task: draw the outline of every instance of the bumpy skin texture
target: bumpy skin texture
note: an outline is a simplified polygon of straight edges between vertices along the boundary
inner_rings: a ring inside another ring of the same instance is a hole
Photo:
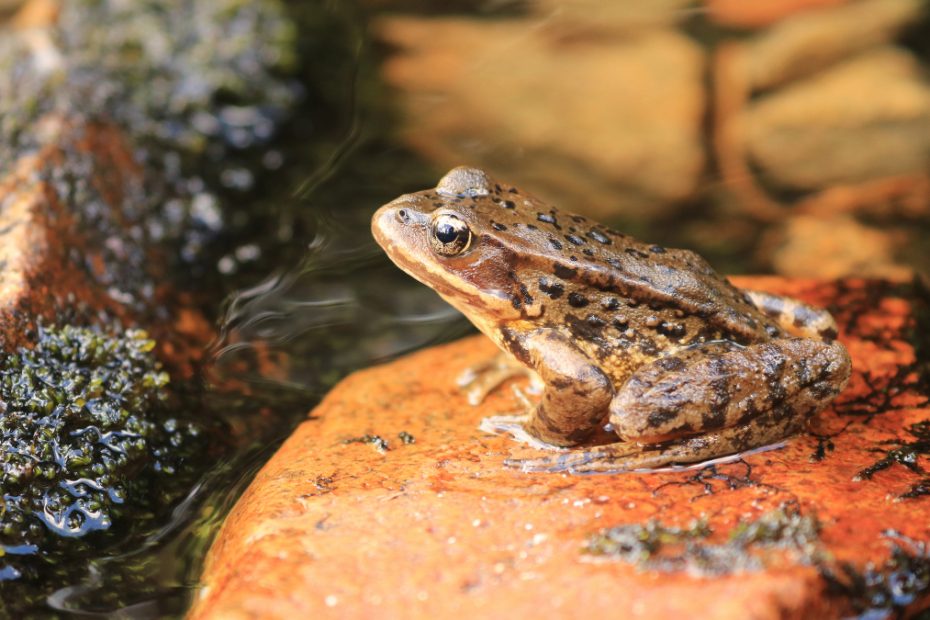
[[[693,252],[644,243],[578,215],[562,212],[472,168],[455,168],[434,189],[402,196],[379,210],[371,222],[375,238],[397,265],[441,294],[514,359],[535,371],[545,387],[541,400],[521,422],[524,431],[547,445],[568,447],[601,441],[606,424],[621,440],[535,462],[514,463],[526,469],[610,471],[695,462],[767,445],[799,431],[810,416],[824,407],[847,385],[851,363],[845,348],[834,340],[837,326],[828,313],[788,298],[737,289]]]

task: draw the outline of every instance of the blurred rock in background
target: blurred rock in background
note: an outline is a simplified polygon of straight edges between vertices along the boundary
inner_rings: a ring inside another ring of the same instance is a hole
[[[927,78],[928,50],[912,41],[927,33],[928,7],[920,0],[800,0],[744,3],[727,0],[604,3],[539,1],[471,4],[472,14],[413,15],[399,3],[375,2],[374,35],[385,44],[383,78],[397,94],[400,140],[440,171],[462,163],[481,166],[562,206],[604,219],[644,237],[699,249],[729,271],[768,271],[824,277],[868,273],[901,277],[930,266],[930,251],[919,239],[930,232],[928,180],[930,173],[930,83]],[[814,228],[825,235],[821,248],[812,243]],[[854,252],[827,250],[845,244],[856,246]],[[760,248],[780,248],[778,255],[765,254]]]
[[[648,220],[667,213],[674,204],[697,193],[706,158],[702,143],[704,53],[696,42],[672,28],[635,28],[636,35],[607,28],[597,19],[584,22],[584,11],[554,11],[487,22],[461,18],[383,17],[377,24],[378,35],[393,51],[384,63],[384,78],[398,93],[405,121],[399,130],[403,140],[440,169],[466,163],[492,169],[499,177],[590,215],[607,218],[618,212]]]

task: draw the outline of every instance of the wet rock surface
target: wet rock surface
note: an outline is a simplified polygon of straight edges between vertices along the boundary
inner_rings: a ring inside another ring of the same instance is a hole
[[[350,376],[330,393],[257,476],[229,516],[210,553],[199,597],[189,618],[314,617],[569,617],[582,609],[589,615],[644,617],[834,618],[856,614],[921,609],[930,594],[929,518],[926,426],[930,411],[927,293],[920,286],[879,281],[819,281],[743,278],[736,284],[791,295],[832,309],[855,364],[850,386],[831,408],[817,416],[807,432],[778,449],[744,456],[736,461],[678,471],[619,475],[526,474],[503,467],[504,460],[533,452],[506,438],[482,434],[477,427],[482,416],[521,409],[508,389],[496,390],[480,408],[469,407],[453,383],[463,369],[491,357],[495,348],[482,336],[431,349]]]

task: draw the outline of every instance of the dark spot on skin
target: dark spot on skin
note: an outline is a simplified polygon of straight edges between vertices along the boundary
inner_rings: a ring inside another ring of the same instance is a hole
[[[512,187],[508,189],[508,192],[512,194],[519,194],[519,192],[516,188]]]
[[[582,253],[589,257],[593,257],[594,256],[594,252],[590,248],[586,248],[582,250]]]
[[[526,305],[531,305],[533,302],[533,298],[530,294],[525,284],[520,283],[520,291],[523,296],[523,300]]]
[[[606,322],[601,318],[592,314],[587,316],[586,321],[590,326],[595,327],[601,328],[605,326]]]
[[[579,246],[584,244],[584,241],[580,238],[574,235],[569,234],[564,237],[568,240],[568,241],[574,245]]]
[[[577,231],[577,229],[575,227],[571,226],[569,226],[568,231],[571,233],[576,233]]]
[[[654,410],[648,417],[648,426],[652,428],[660,427],[672,420],[678,415],[676,409],[666,408]]]
[[[670,372],[680,371],[685,368],[686,365],[684,361],[676,357],[667,357],[656,360],[655,364],[664,370]]]
[[[774,338],[781,336],[781,332],[776,326],[772,325],[768,325],[765,329],[768,336]]]
[[[514,202],[510,200],[504,200],[503,203],[504,208],[509,209],[515,209],[515,205],[516,206]]]
[[[539,282],[539,289],[552,299],[557,299],[563,295],[564,291],[564,287],[559,283],[549,283],[546,279],[542,278]]]
[[[570,255],[570,260],[574,262],[577,262],[578,260],[577,256],[572,255],[571,257]]]
[[[521,305],[521,301],[519,297],[515,295],[514,294],[511,298],[511,300],[512,306],[516,309],[520,309]]]
[[[498,194],[499,193],[502,191],[500,184],[495,184],[495,190]]]
[[[643,353],[647,355],[652,356],[658,355],[659,351],[658,347],[655,341],[652,338],[642,337],[636,342]]]
[[[596,229],[591,229],[587,234],[588,237],[604,245],[609,245],[612,243],[610,239],[598,230]]]
[[[663,322],[657,328],[658,332],[667,336],[667,337],[680,339],[686,335],[687,328],[682,324]]]
[[[531,230],[538,230],[538,227],[532,224],[527,224],[526,227]]]
[[[572,268],[564,266],[558,263],[554,263],[553,268],[553,272],[555,276],[561,279],[568,280],[574,280],[577,276],[577,269]]]
[[[556,224],[556,218],[550,214],[538,213],[537,215],[537,219],[542,222],[550,224]]]
[[[835,340],[838,336],[837,330],[831,327],[832,328],[826,328],[819,331],[818,334],[823,340],[827,341],[831,341]]]
[[[507,350],[519,360],[524,363],[528,363],[530,359],[529,351],[525,347],[522,342],[522,338],[519,331],[515,331],[510,329],[505,328],[501,330],[502,341],[506,344]]]
[[[500,231],[506,231],[507,227],[504,225],[496,222],[492,222],[492,226],[495,230]]]
[[[620,271],[624,270],[623,265],[617,258],[609,257],[606,262],[612,267]]]
[[[598,322],[597,317],[589,316],[585,320],[573,315],[566,315],[565,319],[572,334],[577,338],[589,341],[598,341],[603,340],[603,332],[604,326],[603,322]]]
[[[658,245],[654,245],[649,248],[650,252],[657,254],[663,254],[667,252],[667,250],[663,247]]]
[[[574,215],[570,218],[576,223],[583,223],[587,221],[585,217],[578,215]]]
[[[633,248],[625,248],[625,252],[630,255],[642,259],[648,258],[647,254],[637,249]]]
[[[615,311],[619,309],[620,305],[619,301],[615,298],[611,297],[604,300],[602,304],[605,310],[611,311]]]
[[[550,236],[548,240],[550,244],[555,250],[562,250],[563,248],[562,244],[556,239],[551,237]]]
[[[583,308],[589,304],[589,300],[582,295],[576,292],[571,292],[568,297],[569,304],[573,307],[578,308]]]
[[[612,325],[619,330],[624,331],[626,327],[628,320],[624,317],[620,317],[613,320]]]

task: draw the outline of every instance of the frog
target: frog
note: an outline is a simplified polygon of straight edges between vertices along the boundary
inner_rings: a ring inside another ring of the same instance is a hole
[[[496,344],[506,362],[485,364],[498,383],[508,376],[507,366],[530,375],[542,391],[536,403],[524,395],[525,413],[486,417],[481,428],[532,440],[540,456],[505,459],[505,465],[529,471],[606,473],[688,466],[779,444],[799,432],[847,386],[852,362],[831,313],[789,297],[736,287],[695,252],[644,242],[578,214],[563,211],[477,168],[462,166],[449,171],[433,189],[403,195],[379,208],[372,217],[372,235],[394,264],[434,290]]]

